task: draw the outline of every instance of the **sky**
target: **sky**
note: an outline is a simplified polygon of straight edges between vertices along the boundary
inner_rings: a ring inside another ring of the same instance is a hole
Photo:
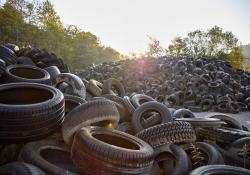
[[[97,36],[103,45],[112,47],[121,53],[127,55],[133,53],[141,53],[146,51],[149,40],[148,36],[156,39],[160,41],[162,45],[165,49],[176,36],[186,36],[187,33],[198,29],[207,29],[217,25],[227,31],[232,31],[244,45],[250,43],[250,0],[163,0],[51,0],[62,22],[67,25],[73,24],[85,31],[89,31]]]

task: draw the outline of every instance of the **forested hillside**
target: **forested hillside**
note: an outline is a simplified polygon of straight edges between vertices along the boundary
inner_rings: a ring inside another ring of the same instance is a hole
[[[97,64],[106,61],[118,60],[122,58],[121,54],[112,48],[110,47],[104,47],[100,42],[97,36],[89,32],[83,31],[76,26],[72,25],[65,26],[61,21],[50,1],[46,0],[41,2],[35,1],[31,2],[26,0],[8,0],[4,3],[1,3],[0,10],[0,44],[5,43],[12,43],[16,44],[20,47],[25,47],[29,45],[40,48],[44,48],[55,53],[67,63],[70,69],[81,69],[88,65],[93,63]]]

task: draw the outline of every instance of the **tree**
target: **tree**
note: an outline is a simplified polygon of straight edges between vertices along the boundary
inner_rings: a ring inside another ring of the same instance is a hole
[[[147,56],[150,57],[156,57],[163,56],[165,53],[165,49],[160,45],[160,41],[149,36],[148,37],[150,41],[148,45],[148,51],[146,53]]]
[[[205,31],[201,30],[197,30],[188,33],[186,37],[182,38],[183,37],[176,37],[171,43],[168,47],[167,52],[168,55],[179,56],[191,56],[195,58],[204,57],[222,57],[230,62],[234,66],[238,68],[242,67],[243,60],[242,51],[239,44],[237,37],[233,33],[228,31],[224,32],[223,29],[217,26],[215,26]]]
[[[106,47],[102,46],[98,38],[90,32],[85,32],[73,25],[65,26],[62,23],[53,6],[49,0],[40,1],[36,0],[31,1],[25,0],[7,0],[0,8],[0,43],[13,43],[18,45],[21,47],[29,45],[45,49],[54,53],[63,58],[70,68],[71,69],[81,69],[92,63],[100,63],[104,61],[118,60],[122,58],[121,54],[110,47]]]

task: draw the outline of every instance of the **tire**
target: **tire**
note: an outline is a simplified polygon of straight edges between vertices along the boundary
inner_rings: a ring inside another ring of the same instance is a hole
[[[120,116],[118,111],[115,105],[112,101],[104,99],[102,100],[96,100],[83,104],[82,105],[77,107],[70,112],[64,122],[62,128],[63,138],[65,142],[65,143],[70,144],[72,143],[74,134],[81,128],[85,126],[94,125],[99,123],[97,122],[103,122],[105,123],[107,127],[111,127],[115,128],[118,124]]]
[[[84,101],[84,99],[80,97],[67,94],[64,94],[65,102],[65,114],[67,114],[71,111],[76,107],[82,104],[87,103],[85,99]]]
[[[146,102],[154,101],[156,100],[151,97],[143,94],[136,94],[131,97],[131,101],[132,105],[136,108],[135,109],[137,108]]]
[[[237,129],[243,130],[242,125],[237,120],[230,116],[226,114],[211,114],[213,115],[209,115],[205,117],[211,118],[215,118],[219,119],[224,122],[226,123],[226,127],[229,127]]]
[[[18,64],[27,65],[35,66],[35,64],[32,60],[31,58],[23,56],[19,57],[17,57],[17,62]]]
[[[250,156],[250,137],[245,137],[241,138],[232,143],[227,150],[229,152],[236,156],[247,159],[249,160]]]
[[[131,112],[129,113],[133,114],[135,110],[135,108],[132,104],[130,98],[131,97],[125,96],[124,97],[125,102],[127,109]]]
[[[114,102],[119,112],[120,116],[120,122],[119,120],[120,124],[122,122],[130,122],[132,117],[132,115],[128,109],[127,108],[126,103],[124,99],[125,98],[122,98],[118,96],[110,94],[108,94],[100,96],[110,100]]]
[[[43,69],[46,70],[50,75],[51,80],[54,81],[55,81],[56,77],[60,75],[58,74],[62,74],[61,73],[57,66],[49,66],[51,67],[47,67]]]
[[[185,143],[194,142],[196,139],[195,131],[194,130],[190,124],[186,122],[180,122],[176,121],[172,122],[169,122],[158,125],[145,129],[135,135],[148,143],[154,148],[167,144],[180,143]]]
[[[10,83],[22,82],[37,83],[46,84],[51,85],[50,76],[48,72],[44,70],[34,66],[28,65],[11,65],[6,68],[5,75],[4,80],[5,78],[5,82]]]
[[[72,90],[72,94],[69,95],[75,95],[80,97],[84,99],[86,98],[86,89],[84,84],[82,80],[77,76],[73,74],[69,73],[63,73],[59,74],[56,78],[54,84],[56,88],[59,84],[60,84],[64,82],[66,82],[69,86],[70,84],[70,86]]]
[[[161,120],[160,124],[161,123],[164,123],[172,121],[172,117],[170,112],[166,106],[158,102],[148,102],[141,105],[141,106],[137,108],[133,114],[132,119],[132,125],[136,133],[137,133],[143,130],[144,129],[141,123],[143,116],[143,114],[152,112],[156,112],[155,111],[160,114]]]
[[[154,152],[155,162],[163,164],[163,166],[162,168],[164,172],[164,174],[179,175],[185,175],[189,173],[192,169],[191,162],[188,156],[184,150],[180,147],[176,145],[172,144],[174,145],[165,145],[155,149]],[[175,166],[170,168],[169,165],[165,165],[170,163],[170,161],[173,161]]]
[[[240,130],[231,128],[224,127],[221,127],[217,128],[200,128],[197,130],[197,134],[199,138],[204,139],[206,139],[216,141],[220,143],[226,144],[230,144],[237,140],[238,139],[244,137],[248,137],[250,136],[250,132]]]
[[[196,169],[192,171],[189,175],[227,175],[250,175],[250,171],[246,169],[234,166],[224,165],[206,165],[208,166],[203,166]]]
[[[176,110],[173,114],[173,118],[195,118],[195,116],[192,111],[191,111],[188,109],[183,108]]]
[[[31,83],[12,83],[0,85],[0,116],[2,116],[0,120],[0,143],[21,143],[34,140],[40,139],[45,137],[51,133],[55,130],[60,126],[64,119],[64,96],[60,91],[53,87],[41,84]]]
[[[13,163],[6,164],[2,166],[0,166],[0,174],[3,175],[46,175],[43,171],[33,165],[27,163],[17,162],[11,162]]]
[[[241,167],[245,168],[250,169],[250,163],[249,159],[247,159],[239,157],[228,151],[227,151],[215,143],[213,142],[208,142],[212,145],[220,152],[223,157],[225,164],[235,166]]]
[[[107,175],[105,174],[114,175],[130,175],[134,174],[138,175],[149,174],[153,163],[153,150],[148,144],[141,140],[135,137],[120,131],[107,129],[98,127],[86,127],[79,130],[75,137],[71,150],[71,157],[73,161],[79,168],[81,172],[87,175],[97,174],[100,175]]]
[[[7,43],[8,44],[4,44],[3,46],[8,48],[14,52],[15,53],[17,53],[19,51],[19,47],[16,45],[15,44]]]
[[[6,65],[8,66],[13,64],[17,64],[16,56],[14,52],[13,51],[6,47],[1,45],[0,48],[0,58],[5,61]]]
[[[89,79],[89,82],[87,86],[87,91],[94,96],[101,96],[102,94],[102,88],[103,84],[95,80],[91,79],[90,81]]]
[[[212,118],[176,118],[175,121],[181,121],[190,123],[194,128],[205,128],[216,127],[220,127],[223,123],[220,119]]]
[[[121,131],[127,133],[131,135],[135,135],[135,133],[132,127],[132,124],[128,122],[122,122],[124,123],[120,123],[117,128],[118,131]]]
[[[18,159],[26,163],[31,163],[38,167],[42,170],[47,174],[52,175],[74,175],[79,174],[79,170],[76,168],[71,160],[70,155],[70,149],[67,145],[63,143],[58,141],[46,140],[41,140],[43,141],[33,142],[27,143],[23,148],[20,153]]]
[[[192,169],[194,169],[200,166],[216,164],[224,164],[224,161],[222,156],[218,150],[216,148],[209,144],[204,142],[193,142],[195,143],[185,144],[180,146],[185,150],[185,151],[188,155],[190,159],[192,162]]]
[[[117,91],[117,95],[120,97],[124,97],[125,95],[125,90],[122,84],[117,79],[111,78],[109,79],[104,81],[103,83],[102,90],[102,94],[114,94],[114,90],[113,92],[112,87],[115,87],[113,88]]]

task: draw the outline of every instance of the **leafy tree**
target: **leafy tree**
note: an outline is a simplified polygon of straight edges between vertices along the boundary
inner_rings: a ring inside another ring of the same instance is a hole
[[[228,31],[224,32],[223,29],[217,26],[216,26],[204,31],[200,30],[196,30],[188,33],[186,37],[182,38],[183,37],[176,37],[171,43],[168,47],[167,52],[168,55],[179,56],[191,56],[195,58],[204,57],[220,57],[229,61],[234,66],[238,68],[242,68],[243,63],[243,59],[242,50],[240,47],[237,37],[233,33]]]
[[[148,37],[150,41],[148,45],[148,51],[146,52],[146,56],[151,57],[157,57],[162,56],[166,53],[165,52],[164,48],[160,45],[160,41],[149,36]]]
[[[6,2],[0,6],[0,43],[14,43],[21,47],[31,45],[40,48],[44,48],[61,56],[71,69],[81,69],[92,63],[100,63],[105,61],[118,60],[122,58],[121,54],[112,48],[102,46],[100,42],[96,36],[89,32],[85,32],[73,25],[65,26],[62,23],[53,6],[49,0],[45,0],[41,2],[37,0],[30,1],[26,0],[6,0]]]

